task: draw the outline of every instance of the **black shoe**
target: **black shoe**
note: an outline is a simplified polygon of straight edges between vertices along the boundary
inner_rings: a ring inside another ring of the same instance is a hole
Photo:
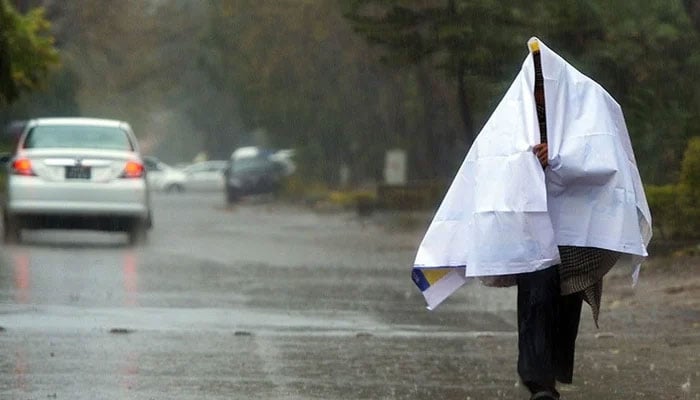
[[[559,400],[559,396],[558,396],[554,393],[550,391],[537,391],[539,392],[533,394],[530,399],[531,400]]]

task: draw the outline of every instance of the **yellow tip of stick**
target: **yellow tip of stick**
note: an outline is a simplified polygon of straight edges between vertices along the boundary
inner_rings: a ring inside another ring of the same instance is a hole
[[[529,48],[532,53],[537,52],[540,50],[539,45],[539,43],[537,39],[531,39],[528,43]]]

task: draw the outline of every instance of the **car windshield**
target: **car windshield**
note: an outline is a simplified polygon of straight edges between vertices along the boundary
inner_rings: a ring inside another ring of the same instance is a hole
[[[117,150],[133,150],[133,146],[127,134],[123,129],[115,127],[89,126],[37,126],[30,130],[24,142],[23,148],[83,148]]]

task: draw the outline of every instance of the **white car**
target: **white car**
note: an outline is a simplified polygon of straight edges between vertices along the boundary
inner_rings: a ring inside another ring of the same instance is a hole
[[[225,179],[224,172],[228,164],[226,160],[208,160],[194,163],[182,169],[186,176],[186,181],[185,186],[187,191],[223,191]]]
[[[127,232],[131,243],[142,242],[152,224],[152,215],[144,165],[135,135],[127,122],[113,120],[80,118],[47,118],[28,121],[12,154],[3,156],[4,163],[0,204],[2,208],[4,241],[9,242],[21,242],[23,229],[83,229]]]
[[[181,192],[185,191],[187,176],[183,171],[162,162],[156,158],[151,156],[146,156],[144,159],[149,187],[153,190],[161,191],[169,193],[176,192]]]

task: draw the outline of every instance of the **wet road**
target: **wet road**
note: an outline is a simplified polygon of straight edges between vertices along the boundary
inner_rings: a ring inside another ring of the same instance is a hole
[[[154,200],[155,226],[146,245],[131,249],[122,235],[56,231],[27,233],[23,245],[2,247],[0,265],[0,399],[455,399],[526,398],[515,374],[515,345],[514,290],[475,287],[462,291],[436,312],[425,312],[423,299],[410,280],[410,267],[422,229],[401,230],[401,217],[360,220],[351,214],[320,214],[296,207],[248,203],[230,210],[223,206],[223,196],[214,194],[157,195]],[[610,349],[649,347],[656,339],[640,330],[621,312],[610,326],[624,329],[625,336],[598,336],[585,317],[580,342],[590,350],[582,360],[582,381],[564,392],[568,399],[581,399],[612,392],[596,382],[609,380],[613,364],[617,373],[646,374],[647,385],[616,389],[616,399],[632,399],[648,393],[648,398],[700,398],[691,382],[698,374],[662,355],[677,352],[690,366],[698,359],[688,358],[686,345],[649,350],[633,359],[618,359]],[[665,390],[653,381],[672,378],[675,397],[656,397]],[[692,349],[699,349],[697,336],[684,336]]]

